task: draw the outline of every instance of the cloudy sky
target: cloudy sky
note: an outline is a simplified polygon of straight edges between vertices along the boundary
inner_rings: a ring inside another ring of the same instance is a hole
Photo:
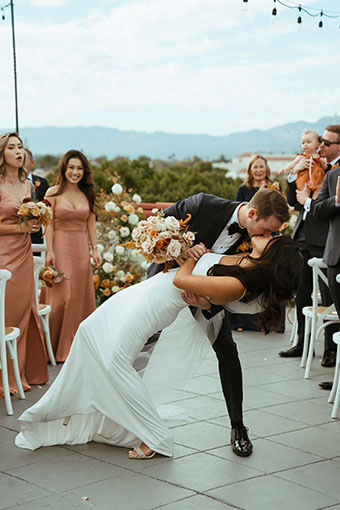
[[[275,23],[271,22],[274,0],[248,0],[248,10],[244,12],[241,0],[15,0],[15,16],[20,126],[106,126],[124,130],[161,131],[180,133],[204,133],[219,135],[256,128],[265,129],[288,122],[302,120],[315,121],[320,117],[340,113],[340,19],[324,19],[324,29],[318,29],[319,16],[312,18],[302,13],[303,22],[300,29],[296,22],[298,11],[279,6]],[[0,128],[15,128],[12,48],[10,11],[7,7],[5,21],[0,21]],[[315,15],[322,9],[332,15],[340,14],[340,0],[307,0],[301,3]],[[0,0],[0,7],[9,1]],[[292,6],[298,3],[285,0]]]

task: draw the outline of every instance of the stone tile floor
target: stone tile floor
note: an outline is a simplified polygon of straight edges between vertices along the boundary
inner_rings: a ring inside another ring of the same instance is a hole
[[[318,345],[309,381],[303,378],[303,370],[299,368],[300,359],[282,359],[276,353],[288,346],[290,328],[288,324],[286,335],[274,334],[266,336],[252,332],[235,333],[244,373],[245,421],[254,445],[254,452],[248,459],[234,456],[229,445],[229,426],[220,386],[214,353],[204,360],[196,376],[164,389],[167,402],[178,402],[185,410],[190,419],[172,427],[175,440],[175,455],[173,459],[157,456],[148,462],[128,460],[126,450],[95,443],[83,445],[43,448],[33,452],[18,449],[12,444],[18,428],[17,419],[21,412],[39,399],[47,387],[35,387],[27,393],[25,402],[13,397],[15,414],[11,417],[6,416],[4,402],[0,400],[0,509],[16,508],[22,510],[58,509],[143,510],[159,509],[170,510],[222,510],[231,509],[254,510],[340,510],[340,420],[331,419],[331,405],[327,403],[328,392],[319,389],[318,382],[332,379],[333,370],[320,367],[322,344]],[[60,370],[60,366],[50,368],[51,382]]]

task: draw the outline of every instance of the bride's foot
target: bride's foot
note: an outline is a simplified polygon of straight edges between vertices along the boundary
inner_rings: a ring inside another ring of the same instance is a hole
[[[150,449],[145,443],[140,443],[142,444],[138,447],[133,449],[134,450],[129,451],[128,455],[130,459],[134,459],[141,460],[150,459],[155,456],[156,452]]]

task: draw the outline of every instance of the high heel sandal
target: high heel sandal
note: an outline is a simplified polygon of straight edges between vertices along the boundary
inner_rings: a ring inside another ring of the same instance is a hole
[[[152,451],[149,455],[146,455],[140,447],[136,447],[131,451],[129,451],[128,455],[130,459],[137,460],[145,460],[153,458],[156,454],[156,451]],[[138,454],[136,455],[132,455],[134,452]]]

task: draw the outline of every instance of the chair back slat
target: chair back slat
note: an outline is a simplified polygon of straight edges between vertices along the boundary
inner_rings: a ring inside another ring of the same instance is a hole
[[[44,266],[44,261],[43,257],[39,256],[33,256],[34,268],[34,277],[35,291],[37,308],[38,308],[39,302],[39,272],[41,267]]]
[[[12,275],[10,271],[3,269],[5,270],[0,270],[0,337],[3,338],[5,334],[5,293],[7,280],[9,280],[10,279]]]

